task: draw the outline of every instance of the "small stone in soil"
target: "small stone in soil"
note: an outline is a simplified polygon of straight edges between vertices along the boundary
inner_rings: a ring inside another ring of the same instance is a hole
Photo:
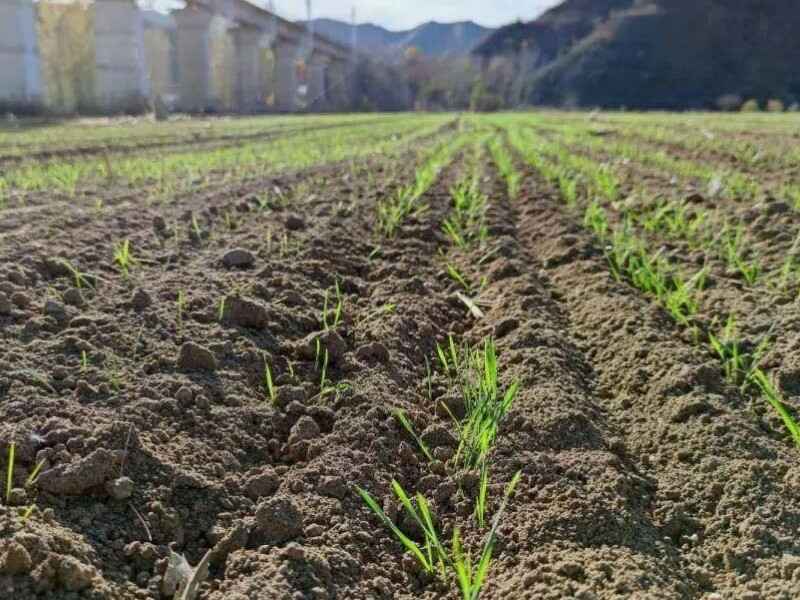
[[[133,295],[131,300],[131,304],[135,310],[139,311],[143,310],[148,307],[152,304],[152,300],[149,294],[144,290],[140,288],[135,291]]]
[[[176,400],[184,407],[188,407],[192,405],[194,401],[194,394],[190,387],[185,386],[181,386],[177,391],[175,395]]]
[[[63,294],[64,301],[68,304],[79,308],[85,306],[85,301],[79,289],[75,288],[71,288]]]
[[[247,250],[239,248],[235,248],[226,252],[222,257],[222,261],[225,266],[229,268],[240,267],[249,267],[255,262],[255,258],[253,254]]]
[[[286,228],[292,231],[297,231],[305,229],[306,225],[305,221],[301,217],[292,214],[287,217],[285,222]]]
[[[155,216],[153,219],[153,228],[156,233],[161,234],[165,233],[167,229],[166,222],[162,216]]]

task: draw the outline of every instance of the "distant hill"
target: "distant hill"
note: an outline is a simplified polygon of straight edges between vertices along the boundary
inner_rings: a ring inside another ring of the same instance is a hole
[[[418,49],[423,54],[434,57],[467,55],[493,31],[472,22],[446,23],[429,22],[410,30],[396,32],[371,24],[357,25],[358,46],[364,51],[377,53],[384,57],[401,56],[406,49],[413,47]],[[335,41],[350,45],[352,32],[350,24],[330,19],[316,19],[311,22],[317,32]]]
[[[532,104],[666,109],[712,108],[723,95],[759,99],[778,98],[788,102],[800,101],[800,36],[796,35],[800,22],[800,11],[795,0],[566,0],[531,23],[517,23],[497,30],[475,49],[474,53],[487,64],[499,57],[513,57],[516,65],[525,64],[523,99]]]

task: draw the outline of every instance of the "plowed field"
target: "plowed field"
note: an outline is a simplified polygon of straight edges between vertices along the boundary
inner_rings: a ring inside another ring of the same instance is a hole
[[[795,420],[800,392],[800,153],[795,149],[800,123],[791,116],[532,114],[504,115],[381,115],[185,121],[164,124],[100,122],[0,129],[0,598],[19,599],[527,599],[792,599],[800,596],[800,431]]]

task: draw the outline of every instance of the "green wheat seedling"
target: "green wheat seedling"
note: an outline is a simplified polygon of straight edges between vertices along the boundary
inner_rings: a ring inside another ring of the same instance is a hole
[[[327,374],[329,363],[329,353],[327,348],[321,350],[318,344],[317,349],[317,363],[321,373],[320,378],[320,392],[323,393],[327,386]]]
[[[481,528],[485,526],[485,519],[487,510],[488,498],[488,478],[489,473],[487,465],[483,464],[481,468],[481,475],[479,485],[478,494],[476,498],[474,514],[477,522]]]
[[[610,244],[606,249],[606,257],[613,276],[619,281],[628,280],[633,286],[646,293],[653,295],[668,311],[676,322],[687,325],[699,308],[699,295],[705,287],[708,270],[702,269],[687,280],[673,269],[666,260],[657,253],[653,255],[649,254],[643,243],[630,233],[630,225],[626,226],[615,231],[610,240]]]
[[[8,189],[8,184],[4,178],[0,177],[0,209],[5,209],[8,205],[8,200],[10,196],[10,193]]]
[[[222,296],[218,304],[217,319],[219,323],[223,322],[226,309],[226,302],[227,298]]]
[[[759,363],[768,350],[770,341],[768,335],[764,337],[752,352],[747,352],[738,336],[735,318],[731,315],[728,319],[725,326],[719,334],[708,333],[709,343],[712,349],[723,363],[723,368],[727,381],[735,385],[747,386],[752,380],[752,376]]]
[[[80,362],[81,366],[81,373],[86,374],[89,368],[89,361],[88,356],[86,350],[81,350],[81,358]]]
[[[397,409],[392,413],[398,421],[414,440],[429,462],[433,462],[434,458],[426,444],[422,440],[416,433],[410,421],[404,411]]]
[[[456,267],[449,263],[446,266],[446,270],[448,275],[453,281],[457,283],[464,288],[467,293],[471,293],[472,287],[466,279]]]
[[[442,229],[448,235],[454,245],[460,248],[464,248],[467,246],[467,242],[462,236],[457,225],[449,219],[448,219],[443,222]]]
[[[326,290],[324,294],[324,301],[322,315],[323,326],[325,331],[338,327],[342,320],[344,300],[340,287],[338,279],[336,279],[334,287],[334,292],[335,306],[333,310],[332,320],[329,311],[330,290]]]
[[[798,251],[800,248],[800,234],[797,235],[777,275],[777,289],[782,292],[787,292],[791,285],[796,284],[800,273],[800,264],[798,261]]]
[[[12,488],[13,480],[13,474],[15,462],[15,442],[11,442],[8,449],[7,460],[6,485],[5,486],[5,503],[9,505]]]
[[[394,196],[382,201],[378,205],[378,228],[381,234],[386,237],[393,237],[396,231],[406,218],[425,209],[425,207],[417,205],[414,188],[410,186],[400,188],[396,191]]]
[[[196,216],[192,215],[191,225],[191,229],[193,234],[194,239],[198,242],[202,240],[202,233],[203,233]]]
[[[512,200],[517,198],[522,179],[522,175],[515,167],[513,158],[507,147],[498,136],[490,141],[489,148],[494,162],[506,183],[508,197]]]
[[[558,187],[562,197],[569,207],[575,207],[578,202],[578,181],[570,175],[566,173],[560,173],[557,179]]]
[[[443,223],[443,230],[457,247],[464,248],[475,242],[484,242],[488,236],[488,231],[485,222],[485,215],[488,198],[480,191],[477,173],[470,178],[463,180],[450,190],[453,206],[451,214]]]
[[[439,538],[429,504],[423,495],[418,492],[415,497],[417,509],[414,505],[406,492],[396,480],[392,480],[391,484],[394,492],[408,515],[418,524],[424,535],[425,543],[421,546],[404,534],[384,512],[372,496],[365,490],[357,486],[356,490],[367,505],[392,532],[398,539],[404,547],[419,563],[426,573],[433,574],[437,573],[444,579],[446,564],[450,561],[447,553]]]
[[[474,468],[485,463],[488,454],[493,444],[501,421],[510,408],[518,390],[518,383],[513,383],[502,396],[499,389],[497,361],[494,342],[490,339],[486,339],[483,351],[476,351],[472,354],[469,372],[464,373],[462,377],[462,393],[465,399],[466,416],[459,426],[460,443],[456,455],[456,460],[462,457],[465,468]]]
[[[417,169],[413,183],[397,189],[394,195],[379,202],[377,209],[377,230],[384,237],[393,237],[402,223],[411,216],[419,216],[429,208],[419,200],[427,192],[436,181],[440,173],[450,161],[453,155],[466,140],[462,135],[454,141],[443,144],[436,148],[430,158]]]
[[[649,210],[638,219],[646,232],[661,233],[670,238],[686,240],[692,248],[697,249],[704,245],[706,230],[709,225],[709,216],[707,212],[694,210],[684,201],[670,201],[659,204],[654,210]]]
[[[796,445],[800,448],[800,427],[792,415],[785,406],[784,401],[777,387],[761,369],[755,369],[751,375],[751,379],[759,389],[765,398],[775,410],[781,418]]]
[[[465,415],[460,421],[452,415],[457,428],[459,443],[455,458],[466,470],[483,466],[494,443],[500,424],[510,408],[518,392],[518,383],[514,382],[502,394],[499,387],[497,356],[494,342],[490,337],[485,340],[482,349],[475,350],[465,347],[459,355],[451,336],[449,343],[450,356],[437,344],[437,354],[447,374],[453,373],[452,379],[458,387],[464,399]]]
[[[224,215],[225,224],[228,231],[234,231],[238,228],[238,224],[235,218],[231,215],[230,211],[226,211]]]
[[[62,258],[59,262],[69,271],[72,278],[77,289],[83,289],[84,286],[93,287],[90,281],[87,277],[88,274],[82,273],[78,268],[74,266],[68,261]]]
[[[114,254],[114,260],[124,277],[128,277],[131,269],[135,266],[136,260],[133,256],[130,241],[127,238],[115,247]]]
[[[445,347],[438,343],[436,345],[436,353],[441,367],[448,379],[452,379],[459,371],[461,363],[459,356],[459,351],[456,346],[453,336],[449,334],[447,346]],[[463,352],[466,353],[465,349]]]
[[[273,381],[271,370],[269,365],[265,357],[264,366],[263,383],[266,394],[272,404],[275,405],[277,397],[276,394],[276,390],[274,386]]]
[[[472,555],[464,550],[459,530],[455,527],[449,552],[442,541],[442,536],[437,530],[429,502],[421,493],[415,494],[413,503],[410,496],[396,480],[392,480],[392,489],[407,515],[418,525],[423,534],[424,543],[420,544],[410,538],[388,517],[374,498],[365,490],[356,485],[356,490],[367,506],[394,535],[409,554],[414,557],[425,572],[446,580],[449,572],[454,579],[463,600],[478,600],[481,591],[486,582],[490,570],[497,532],[510,500],[521,478],[521,473],[517,471],[506,489],[502,503],[493,520],[492,527],[484,538],[478,561],[473,563]]]
[[[601,206],[597,200],[593,200],[586,208],[584,216],[584,226],[592,230],[598,238],[602,241],[607,238],[609,231],[609,225],[605,210]]]
[[[595,172],[594,181],[594,186],[601,195],[609,201],[613,202],[619,197],[619,186],[612,171],[606,166],[605,166]]]
[[[44,466],[45,462],[44,460],[41,460],[35,467],[26,480],[24,488],[28,489],[35,485],[38,479],[39,474]]]
[[[749,285],[754,285],[761,274],[760,266],[757,261],[747,261],[744,257],[745,253],[744,248],[744,226],[742,225],[732,228],[726,225],[720,236],[720,241],[723,251],[723,256],[730,268],[740,273]]]
[[[501,505],[494,517],[491,529],[485,538],[479,560],[477,564],[473,564],[470,555],[463,552],[460,542],[458,529],[454,529],[454,535],[452,546],[453,565],[463,600],[478,600],[481,591],[488,575],[494,550],[496,535],[501,521],[506,511],[510,500],[521,478],[521,472],[517,471],[506,488]]]

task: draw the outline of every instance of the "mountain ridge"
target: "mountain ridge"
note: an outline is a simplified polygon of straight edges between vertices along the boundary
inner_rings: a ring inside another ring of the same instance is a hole
[[[408,30],[393,31],[381,26],[370,23],[356,25],[359,48],[369,52],[377,52],[384,58],[401,56],[408,48],[415,48],[424,55],[432,57],[445,57],[466,56],[493,30],[469,21],[446,23],[430,21]],[[303,22],[312,25],[315,31],[337,42],[350,45],[351,41],[351,24],[333,19],[321,18]]]

